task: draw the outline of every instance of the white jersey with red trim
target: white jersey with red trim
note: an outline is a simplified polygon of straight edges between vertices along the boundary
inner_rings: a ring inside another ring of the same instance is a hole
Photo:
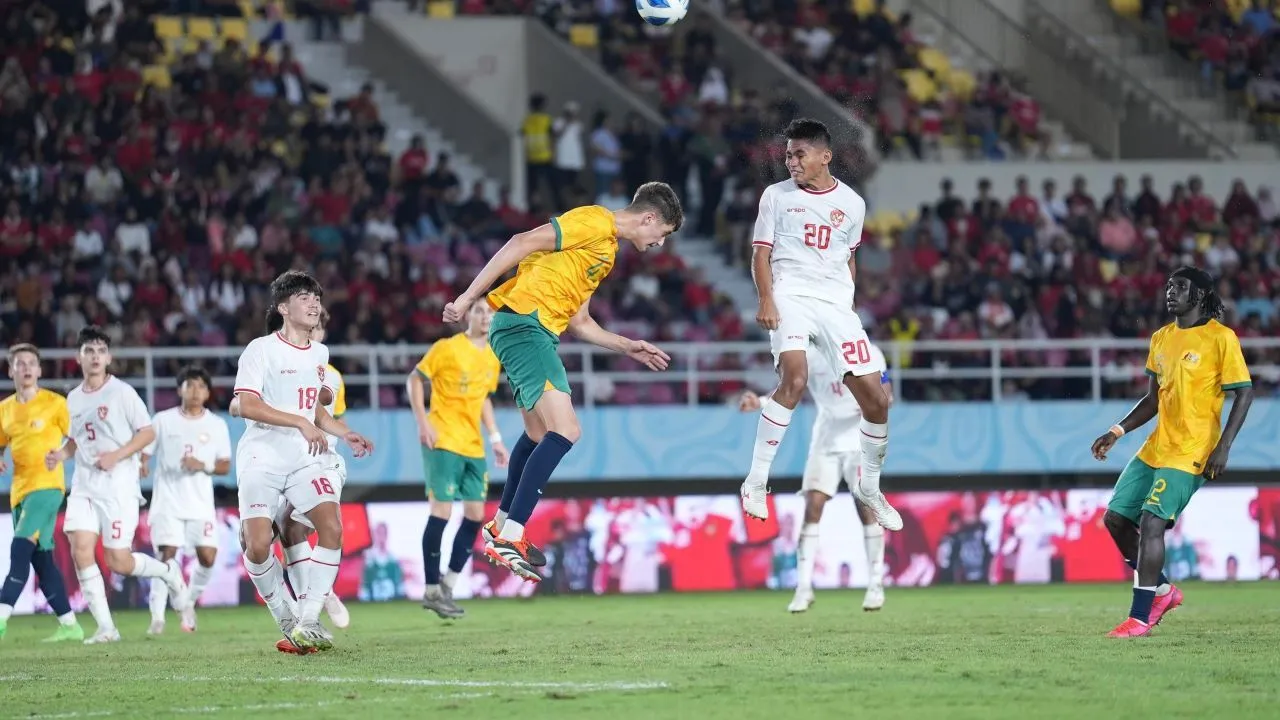
[[[191,472],[182,467],[185,457],[193,457],[207,467],[232,457],[229,430],[225,420],[205,408],[198,416],[187,416],[179,406],[156,414],[153,420],[156,438],[145,452],[156,458],[156,469],[151,506],[152,515],[163,515],[182,520],[212,520],[215,516],[214,509],[213,478],[209,473],[202,471]]]
[[[801,188],[794,180],[788,179],[767,187],[761,198],[752,244],[772,248],[771,261],[774,294],[819,298],[844,307],[852,307],[855,287],[848,268],[848,260],[861,241],[866,209],[865,200],[853,189],[838,180],[828,191],[816,192]]]
[[[95,390],[86,390],[83,384],[68,392],[67,402],[70,419],[70,436],[77,445],[71,495],[98,497],[141,496],[139,488],[140,457],[137,453],[121,460],[109,472],[97,469],[94,464],[101,455],[119,449],[129,443],[138,432],[152,425],[151,418],[144,402],[130,385],[110,375],[101,387]]]
[[[279,332],[253,340],[240,355],[234,394],[251,394],[259,397],[273,409],[314,420],[321,388],[325,386],[326,367],[330,358],[326,345],[314,342],[301,346],[290,344]],[[247,446],[271,448],[256,455],[273,459],[263,471],[288,473],[316,461],[309,454],[307,443],[299,430],[246,420],[246,429],[239,442],[238,454]]]

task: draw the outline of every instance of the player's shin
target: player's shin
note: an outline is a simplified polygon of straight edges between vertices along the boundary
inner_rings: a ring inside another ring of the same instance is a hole
[[[801,528],[797,550],[798,574],[797,589],[810,590],[813,586],[813,577],[816,565],[816,559],[819,542],[819,523],[805,523]]]
[[[98,635],[115,629],[114,623],[107,600],[104,582],[98,565],[94,564],[87,568],[77,568],[77,575],[83,597],[98,627]]]
[[[425,581],[428,591],[439,585],[441,576],[440,561],[444,531],[448,522],[447,518],[430,515],[423,533],[422,544]]]
[[[31,564],[37,575],[41,590],[54,613],[62,625],[76,625],[75,615],[71,608],[62,574],[54,561],[53,552],[48,550],[38,550],[33,556]]]
[[[547,432],[530,455],[523,472],[507,521],[502,529],[500,538],[511,541],[518,541],[523,539],[524,526],[530,518],[552,474],[562,459],[573,448],[573,443],[557,432]]]
[[[157,579],[153,579],[150,584],[149,599],[149,607],[152,626],[152,630],[158,632],[158,628],[163,626],[165,619],[165,612],[168,601],[168,590],[165,584]]]
[[[126,574],[133,577],[162,578],[169,572],[169,568],[164,562],[145,554],[138,552],[132,553],[133,563],[133,569]]]
[[[332,590],[337,577],[342,554],[341,548],[329,548],[318,544],[313,550],[307,573],[307,587],[305,593],[299,604],[299,623],[304,626],[317,623],[326,598]]]
[[[794,410],[783,406],[771,398],[763,405],[757,429],[748,483],[755,485],[764,485],[767,481],[772,464],[789,425]]]
[[[289,586],[295,599],[301,600],[307,589],[307,570],[309,569],[312,549],[308,542],[304,541],[285,548],[284,555]]]
[[[530,456],[538,444],[531,439],[526,432],[522,434],[510,451],[507,480],[504,485],[497,515],[497,529],[500,533],[503,524],[510,513],[525,467]]]
[[[449,577],[446,577],[446,583],[452,587],[452,581],[464,568],[471,556],[477,535],[481,527],[481,522],[464,517],[454,537],[449,564]]]
[[[266,561],[261,563],[252,562],[247,553],[243,557],[243,562],[253,584],[274,618],[279,623],[292,618],[292,611],[287,603],[288,598],[284,586],[283,571],[273,555],[268,555]]]
[[[196,604],[212,577],[213,571],[213,567],[207,567],[202,564],[197,564],[192,573],[189,587],[190,601],[192,605]]]
[[[9,571],[0,589],[0,620],[7,620],[18,600],[29,578],[32,558],[35,553],[36,544],[27,538],[16,538],[11,542]]]
[[[883,462],[887,452],[888,438],[887,423],[872,423],[864,419],[860,423],[861,474],[859,480],[859,487],[863,495],[871,496],[881,491],[880,484]]]
[[[864,526],[865,549],[870,575],[870,584],[874,586],[882,586],[884,582],[885,570],[885,529],[878,524]]]

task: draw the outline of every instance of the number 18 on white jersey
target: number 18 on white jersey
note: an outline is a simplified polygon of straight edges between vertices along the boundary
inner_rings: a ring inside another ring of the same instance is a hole
[[[240,357],[234,390],[236,394],[251,394],[259,397],[273,409],[314,420],[321,389],[324,385],[329,353],[325,345],[313,342],[306,346],[293,345],[276,333],[255,339],[245,349]],[[307,443],[300,432],[293,428],[269,425],[246,420],[246,430],[239,443],[238,455],[242,455],[246,448],[258,448],[257,457],[272,458],[271,467],[263,470],[287,474],[314,462],[309,455]]]

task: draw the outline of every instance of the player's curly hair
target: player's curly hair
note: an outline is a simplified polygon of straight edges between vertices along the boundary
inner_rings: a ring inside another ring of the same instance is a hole
[[[830,132],[825,124],[820,121],[809,118],[797,118],[790,123],[783,132],[784,137],[789,140],[797,140],[830,147],[832,140]]]
[[[673,233],[679,230],[683,223],[684,216],[680,201],[674,190],[667,183],[657,182],[646,182],[637,189],[627,210],[635,212],[654,212],[663,223],[672,226]]]
[[[95,325],[88,325],[80,330],[77,337],[77,347],[82,348],[86,345],[94,343],[101,343],[109,349],[111,345],[111,341],[110,337],[104,329]]]
[[[323,289],[318,280],[305,272],[294,270],[289,270],[277,277],[270,285],[270,303],[266,311],[266,327],[268,333],[276,332],[283,328],[284,320],[278,309],[279,305],[287,303],[290,299],[297,295],[307,293],[323,297]]]
[[[1213,278],[1208,272],[1192,266],[1183,266],[1174,271],[1169,278],[1179,277],[1187,279],[1191,283],[1193,290],[1200,293],[1198,304],[1204,317],[1221,321],[1225,315],[1225,307],[1216,290],[1216,284]]]

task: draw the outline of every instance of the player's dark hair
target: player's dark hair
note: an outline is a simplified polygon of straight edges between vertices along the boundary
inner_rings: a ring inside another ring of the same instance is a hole
[[[1204,270],[1191,266],[1183,266],[1174,271],[1169,278],[1181,277],[1186,279],[1191,283],[1193,290],[1199,291],[1200,295],[1198,304],[1204,317],[1221,321],[1225,315],[1225,307],[1216,290],[1216,284],[1212,276]]]
[[[275,332],[283,328],[284,320],[278,310],[278,306],[287,302],[296,295],[308,293],[323,297],[323,288],[315,278],[305,272],[293,270],[289,270],[277,277],[270,285],[270,303],[266,312],[266,327],[268,333]]]
[[[784,137],[789,140],[804,141],[828,147],[831,145],[831,135],[826,125],[818,120],[807,118],[798,118],[791,122],[784,131]]]
[[[211,376],[207,370],[200,366],[191,365],[181,369],[177,375],[177,387],[180,389],[183,384],[189,380],[201,380],[209,390],[213,389]]]
[[[657,182],[649,182],[642,185],[636,190],[631,203],[626,209],[630,212],[654,212],[664,224],[671,225],[674,232],[679,230],[683,224],[684,216],[680,201],[674,190],[667,183]]]
[[[16,355],[20,353],[29,353],[34,354],[38,362],[41,358],[40,351],[34,344],[28,343],[19,343],[11,346],[8,350],[8,359],[12,362]]]
[[[94,325],[89,325],[80,330],[77,337],[77,348],[83,348],[86,344],[99,343],[105,344],[109,350],[111,344],[111,340],[107,333],[101,327]]]

